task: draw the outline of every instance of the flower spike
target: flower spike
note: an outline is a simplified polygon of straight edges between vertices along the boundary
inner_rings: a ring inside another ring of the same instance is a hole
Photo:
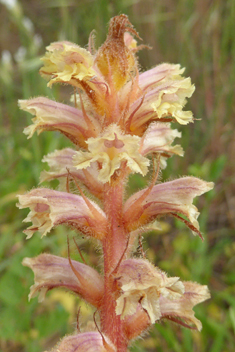
[[[177,218],[202,238],[198,221],[199,211],[193,204],[194,198],[212,189],[213,184],[190,176],[163,183],[158,182],[159,171],[167,166],[167,159],[175,155],[183,156],[184,152],[181,146],[173,143],[182,133],[171,127],[171,121],[186,125],[194,120],[192,112],[185,110],[186,101],[193,93],[195,88],[190,78],[183,76],[184,68],[177,64],[162,63],[145,72],[140,72],[136,53],[147,46],[137,44],[138,34],[124,13],[110,20],[107,38],[101,47],[95,50],[93,31],[89,37],[88,50],[68,41],[55,42],[48,46],[40,73],[47,81],[50,88],[55,82],[70,85],[72,92],[69,106],[43,97],[19,101],[20,108],[33,115],[32,124],[23,131],[29,138],[44,131],[59,131],[74,145],[48,154],[42,160],[50,167],[41,173],[40,182],[59,180],[59,189],[36,188],[19,197],[18,208],[30,208],[30,212],[24,221],[33,223],[25,231],[28,239],[37,231],[46,236],[52,228],[61,224],[68,225],[80,235],[92,237],[92,243],[97,242],[102,254],[99,263],[101,274],[86,263],[78,245],[73,238],[83,264],[70,258],[69,234],[67,235],[68,259],[44,253],[34,258],[25,258],[22,264],[34,270],[34,283],[30,289],[29,299],[39,293],[39,301],[43,300],[47,291],[57,288],[69,290],[96,308],[94,319],[84,328],[79,326],[80,309],[77,314],[77,328],[74,334],[63,338],[51,352],[126,352],[132,339],[137,338],[153,324],[167,319],[189,328],[201,330],[201,323],[194,315],[193,307],[211,297],[208,288],[193,282],[184,282],[178,277],[171,277],[146,259],[141,240],[144,232],[159,229],[158,217],[169,215]],[[137,173],[146,176],[152,167],[153,173],[149,186],[129,196],[124,196],[130,173]],[[98,324],[95,318],[96,311],[99,315]]]

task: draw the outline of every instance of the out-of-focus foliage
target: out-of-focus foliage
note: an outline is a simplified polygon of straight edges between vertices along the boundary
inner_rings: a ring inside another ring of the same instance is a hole
[[[197,281],[210,287],[212,299],[196,307],[196,314],[203,324],[202,333],[187,330],[168,322],[157,324],[144,339],[133,343],[131,350],[135,352],[151,351],[202,352],[226,352],[234,350],[235,316],[235,238],[234,234],[235,222],[235,165],[233,161],[235,150],[235,126],[233,101],[235,80],[235,43],[234,38],[235,0],[192,0],[166,1],[144,0],[135,1],[55,0],[30,1],[24,0],[0,0],[0,150],[0,348],[4,352],[37,352],[49,349],[66,333],[72,333],[76,327],[77,306],[83,306],[79,324],[84,328],[91,313],[89,307],[84,306],[77,298],[62,291],[49,293],[44,303],[38,303],[35,298],[28,304],[27,299],[29,288],[33,283],[33,276],[29,269],[22,266],[21,261],[26,256],[34,256],[42,251],[67,256],[66,235],[72,238],[75,234],[69,229],[59,228],[42,240],[36,236],[27,242],[22,232],[26,225],[21,222],[27,214],[15,207],[16,195],[37,186],[40,172],[45,167],[41,162],[42,156],[55,149],[70,145],[59,134],[46,132],[27,141],[22,132],[24,127],[29,124],[30,117],[18,109],[17,100],[42,95],[65,102],[71,92],[65,87],[55,86],[51,91],[38,73],[40,58],[45,53],[45,46],[54,41],[67,39],[83,46],[87,43],[90,31],[96,29],[97,48],[105,38],[110,17],[125,12],[143,39],[143,43],[151,45],[153,49],[140,51],[140,65],[145,69],[162,62],[179,63],[186,68],[186,73],[196,85],[196,90],[188,105],[193,112],[196,120],[194,124],[182,127],[182,144],[185,150],[185,158],[175,157],[169,160],[167,169],[162,174],[162,180],[190,174],[216,183],[215,189],[200,199],[197,206],[201,211],[199,221],[206,240],[195,239],[183,225],[168,218],[162,222],[162,231],[151,233],[144,239],[148,257],[172,276],[180,276],[182,280]],[[96,247],[75,235],[89,263],[97,267]],[[147,182],[138,176],[130,178],[129,187],[130,193],[143,186]],[[71,249],[72,256],[79,258],[74,245]]]

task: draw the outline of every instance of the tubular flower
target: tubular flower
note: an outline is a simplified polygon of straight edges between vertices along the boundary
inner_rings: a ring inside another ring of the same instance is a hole
[[[95,64],[95,57],[88,51],[70,42],[67,41],[63,42],[56,42],[47,47],[48,52],[46,54],[42,59],[44,65],[40,70],[41,75],[45,78],[49,80],[48,86],[50,86],[54,83],[60,82],[67,83],[75,87],[83,90],[92,104],[94,109],[100,113],[104,113],[106,109],[105,95],[107,92],[107,85]]]
[[[36,130],[39,135],[42,131],[49,130],[54,130],[59,131],[71,140],[75,144],[81,147],[86,147],[85,139],[96,135],[100,129],[99,124],[95,120],[90,117],[84,116],[83,112],[73,107],[63,104],[55,102],[47,98],[41,97],[31,99],[29,100],[20,100],[19,102],[20,108],[36,116],[32,121],[35,123],[24,129],[24,132],[30,139]]]
[[[34,270],[35,282],[30,290],[29,299],[39,293],[39,300],[43,299],[47,291],[56,288],[63,288],[71,291],[96,308],[99,315],[98,323],[93,318],[98,331],[73,334],[62,339],[53,352],[124,352],[128,350],[130,340],[139,336],[152,324],[162,319],[168,319],[190,328],[201,329],[201,322],[194,317],[193,307],[210,297],[208,288],[192,282],[183,282],[177,277],[168,277],[165,273],[145,259],[135,258],[137,237],[141,248],[141,233],[159,228],[157,220],[160,216],[170,215],[179,219],[202,238],[197,220],[199,213],[193,202],[194,198],[210,190],[214,185],[194,177],[186,177],[168,182],[156,184],[159,170],[166,167],[166,159],[174,155],[183,156],[183,148],[173,141],[182,135],[177,129],[171,129],[170,122],[177,122],[183,125],[193,122],[192,112],[183,109],[195,89],[190,79],[183,76],[184,69],[179,65],[164,63],[140,73],[136,52],[146,46],[137,44],[138,35],[125,14],[111,19],[106,40],[97,51],[94,45],[94,34],[90,36],[87,50],[67,41],[55,42],[48,46],[40,73],[47,80],[50,87],[55,83],[69,84],[74,92],[70,106],[42,97],[19,101],[20,108],[33,115],[33,123],[23,131],[30,138],[35,132],[58,131],[67,137],[75,146],[54,151],[43,158],[50,169],[41,173],[40,182],[59,179],[59,190],[37,188],[19,197],[18,208],[30,208],[30,212],[24,221],[33,223],[25,231],[28,239],[38,230],[43,237],[59,224],[68,225],[83,235],[93,237],[102,249],[102,275],[88,265],[69,259],[62,258],[49,254],[42,254],[35,258],[25,258],[22,264]],[[131,173],[147,174],[152,162],[154,172],[156,158],[158,162],[157,172],[149,186],[125,199],[125,186]]]
[[[195,319],[193,308],[198,304],[210,298],[210,294],[207,286],[203,285],[193,282],[182,282],[184,287],[184,293],[177,298],[171,299],[163,295],[160,295],[158,304],[161,315],[160,320],[168,319],[187,328],[201,330],[202,326],[201,322],[196,318]],[[132,339],[139,335],[138,334],[139,329],[146,329],[151,323],[148,319],[146,315],[147,311],[141,306],[142,302],[140,299],[140,303],[137,306],[136,312],[134,314],[126,316],[124,320],[125,328],[128,333],[129,338]]]
[[[126,99],[126,95],[130,97],[129,110],[125,117],[125,122],[130,132],[137,135],[142,136],[149,124],[154,121],[166,122],[167,121],[176,121],[181,124],[187,124],[193,121],[192,111],[182,111],[186,103],[186,98],[190,98],[196,88],[191,83],[190,78],[185,78],[180,75],[185,71],[178,65],[174,65],[165,63],[157,66],[141,74],[136,78],[138,83],[136,85],[131,82],[127,83],[123,90],[120,100],[123,104]]]
[[[84,298],[88,302],[97,307],[98,307],[103,295],[103,280],[96,270],[87,265],[73,260],[71,261],[73,269],[72,269],[68,259],[63,258],[49,254],[41,254],[34,258],[24,258],[23,265],[29,267],[33,270],[35,277],[35,284],[30,289],[29,300],[38,293],[40,302],[44,299],[47,292],[48,291],[55,288],[65,288],[70,290]]]
[[[34,224],[26,230],[27,238],[30,238],[37,231],[41,232],[43,237],[55,226],[62,224],[68,224],[91,236],[98,238],[102,238],[105,234],[106,222],[106,218],[103,212],[94,202],[90,201],[86,202],[82,197],[69,193],[56,191],[44,188],[35,189],[24,195],[19,195],[19,202],[18,206],[20,209],[29,207],[31,210],[24,222],[31,222]]]
[[[137,136],[133,136],[122,133],[117,124],[112,124],[100,137],[87,139],[88,148],[89,152],[78,151],[74,157],[74,165],[77,169],[81,169],[89,167],[91,163],[98,162],[101,166],[98,177],[98,180],[104,183],[109,182],[111,177],[117,169],[118,170],[121,166],[122,162],[126,162],[127,166],[133,172],[137,172],[144,175],[148,172],[149,160],[145,158],[137,151],[140,143],[140,138]]]
[[[155,88],[153,82],[149,89],[146,90],[132,105],[130,109],[130,113],[136,111],[131,120],[130,131],[138,135],[142,135],[146,129],[146,128],[152,121],[159,120],[167,121],[175,120],[181,124],[188,124],[189,122],[193,122],[193,117],[191,112],[182,110],[186,102],[186,98],[191,96],[195,89],[191,82],[190,78],[182,79],[181,77],[176,80],[161,80]]]
[[[124,216],[128,229],[134,230],[139,226],[150,222],[158,216],[169,214],[174,215],[181,214],[185,216],[190,220],[184,222],[195,232],[200,234],[199,229],[199,225],[197,220],[199,213],[196,207],[192,204],[193,198],[206,192],[213,188],[213,183],[203,181],[194,177],[185,177],[180,179],[156,185],[154,187],[140,191],[130,197],[126,202],[124,208]]]
[[[166,297],[171,301],[180,297],[184,294],[184,284],[176,277],[168,278],[165,273],[154,267],[151,263],[146,260],[134,259],[130,259],[122,262],[118,271],[117,284],[121,291],[120,297],[117,300],[116,313],[121,315],[122,318],[128,315],[132,315],[136,312],[139,302],[142,307],[148,314],[152,324],[162,316],[159,299],[161,296]]]

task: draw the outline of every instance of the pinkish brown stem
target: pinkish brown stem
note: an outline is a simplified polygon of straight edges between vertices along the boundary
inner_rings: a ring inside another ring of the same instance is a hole
[[[108,183],[105,187],[104,198],[104,210],[107,216],[109,225],[108,234],[103,242],[104,268],[104,277],[105,281],[104,294],[101,310],[101,317],[102,331],[109,337],[116,347],[118,352],[127,352],[128,340],[124,332],[123,322],[120,317],[116,315],[115,311],[117,295],[117,287],[112,274],[113,270],[117,267],[120,259],[125,251],[127,244],[127,238],[122,219],[123,217],[123,180],[119,183],[114,185]]]

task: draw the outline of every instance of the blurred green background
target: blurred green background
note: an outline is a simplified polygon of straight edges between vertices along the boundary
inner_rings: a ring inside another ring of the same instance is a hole
[[[45,166],[41,163],[42,155],[70,144],[57,133],[46,132],[27,141],[22,131],[30,122],[30,116],[18,109],[17,100],[43,95],[66,103],[69,92],[68,87],[55,86],[52,90],[46,87],[46,82],[39,76],[40,58],[50,42],[67,39],[82,46],[87,45],[89,33],[95,28],[97,48],[105,39],[108,21],[111,17],[123,13],[127,14],[145,43],[151,45],[153,49],[140,51],[140,65],[144,71],[161,62],[179,63],[186,68],[185,75],[191,77],[196,86],[196,90],[186,107],[193,111],[196,121],[188,126],[177,126],[182,132],[181,143],[185,151],[185,158],[175,157],[169,160],[167,169],[163,173],[163,180],[189,174],[215,182],[215,189],[195,202],[201,213],[199,218],[200,226],[205,238],[204,242],[193,236],[186,227],[170,219],[163,222],[163,231],[147,234],[144,245],[149,259],[172,276],[180,276],[182,280],[192,280],[209,286],[213,298],[195,308],[196,315],[203,323],[202,333],[191,331],[166,321],[156,324],[143,339],[133,342],[131,352],[151,351],[188,352],[234,352],[235,340],[235,229],[235,165],[234,161],[235,149],[234,129],[235,41],[234,34],[235,0],[139,0],[66,0],[18,0],[0,0],[0,195],[0,352],[37,352],[49,349],[65,334],[73,332],[76,327],[76,315],[78,306],[82,305],[81,327],[85,326],[91,313],[89,307],[70,294],[62,291],[49,293],[44,303],[39,303],[35,297],[29,304],[27,298],[29,288],[33,283],[33,273],[20,264],[24,256],[34,256],[43,251],[66,256],[66,235],[73,237],[75,232],[60,226],[42,241],[37,234],[27,242],[22,232],[26,225],[22,223],[28,211],[16,209],[16,195],[37,186],[40,172]],[[76,237],[90,264],[95,265],[99,264],[96,245],[77,236]],[[136,177],[131,177],[129,190],[134,191],[144,185],[144,179]],[[79,259],[71,240],[72,257]]]

